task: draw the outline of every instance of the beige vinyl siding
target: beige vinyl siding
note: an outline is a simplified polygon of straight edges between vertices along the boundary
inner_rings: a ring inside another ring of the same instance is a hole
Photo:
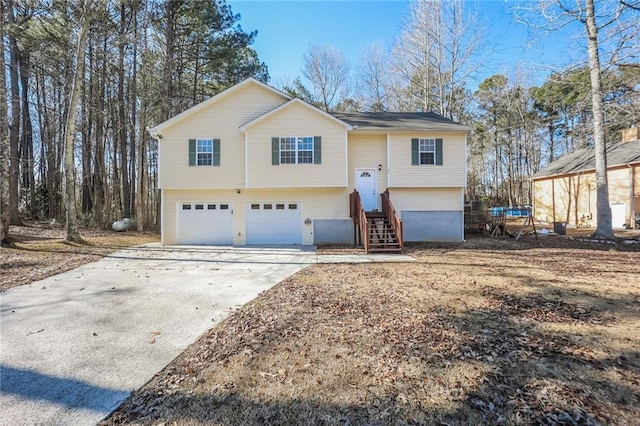
[[[392,133],[389,137],[389,187],[464,187],[466,183],[466,164],[465,133]],[[411,138],[443,138],[443,165],[412,165],[411,148]]]
[[[166,189],[189,188],[230,188],[245,187],[245,143],[244,134],[238,129],[241,125],[287,101],[285,98],[256,84],[249,84],[231,95],[223,97],[213,104],[195,113],[165,130],[162,137],[159,141],[161,154],[159,169],[160,174],[159,187]],[[212,139],[221,139],[221,166],[189,166],[188,157],[188,139]]]
[[[463,210],[463,188],[390,188],[390,199],[397,211],[459,211]]]
[[[595,172],[587,172],[582,174],[538,180],[534,180],[534,217],[539,220],[551,222],[560,221],[573,225],[582,224],[581,218],[591,216],[589,223],[593,226],[597,225],[597,203]],[[625,203],[627,222],[631,219],[632,209],[630,181],[630,172],[627,167],[608,171],[609,203]]]
[[[533,214],[536,219],[549,222],[564,221],[569,223],[576,224],[575,216],[576,214],[588,216],[591,211],[590,205],[590,198],[592,199],[591,204],[595,215],[595,187],[593,184],[593,174],[589,174],[574,176],[568,176],[534,182],[535,197]],[[591,194],[589,194],[590,190],[590,184],[592,188]],[[569,196],[569,190],[571,187],[571,196]]]
[[[349,158],[348,165],[348,177],[349,181],[348,186],[352,192],[355,188],[356,170],[365,168],[370,169],[374,169],[376,174],[376,187],[378,195],[386,190],[387,175],[386,170],[387,166],[387,162],[386,158],[387,154],[387,139],[386,134],[358,134],[350,133],[348,142],[349,146],[348,153]],[[377,197],[378,208],[381,208],[381,198]],[[382,170],[378,171],[379,165],[382,165]]]
[[[596,181],[594,172],[590,171],[582,174],[544,179],[536,179],[533,184],[534,194],[534,209],[533,214],[536,219],[551,222],[566,222],[572,225],[582,225],[587,223],[592,226],[597,226],[597,210]],[[608,171],[607,177],[609,182],[609,203],[625,203],[626,215],[626,223],[632,223],[634,199],[631,193],[631,182],[632,176],[631,169],[626,167]],[[585,221],[581,220],[584,215]]]
[[[553,221],[552,196],[552,179],[547,180],[536,180],[533,182],[534,200],[532,215],[538,220],[549,221]]]
[[[247,131],[248,137],[248,178],[247,187],[254,188],[323,187],[345,187],[347,182],[345,153],[346,149],[346,131],[344,126],[303,105],[293,104],[249,127]],[[299,137],[301,136],[321,136],[322,160],[321,164],[290,164],[272,165],[272,137]]]
[[[240,194],[235,190],[163,190],[163,245],[174,245],[176,241],[176,225],[177,203],[188,202],[200,202],[229,203],[233,211],[233,231],[234,245],[245,245],[245,237],[246,205],[253,203],[277,202],[288,203],[299,203],[302,210],[302,223],[307,218],[314,219],[349,219],[349,192],[347,188],[300,188],[298,189],[241,189]],[[313,223],[309,225],[301,223],[303,244],[308,245],[313,244]]]

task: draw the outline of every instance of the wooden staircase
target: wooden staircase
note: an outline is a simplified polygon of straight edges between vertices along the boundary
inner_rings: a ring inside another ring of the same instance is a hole
[[[365,212],[362,206],[359,194],[356,190],[350,196],[351,217],[354,219],[354,239],[357,244],[359,242],[364,246],[366,253],[401,253],[403,250],[402,227],[402,223],[390,200],[388,190],[382,194],[382,212],[375,211],[369,212]]]
[[[390,221],[383,213],[373,212],[366,212],[367,221],[370,225],[368,226],[369,238],[369,247],[368,252],[402,252],[402,247],[398,239],[398,237]]]

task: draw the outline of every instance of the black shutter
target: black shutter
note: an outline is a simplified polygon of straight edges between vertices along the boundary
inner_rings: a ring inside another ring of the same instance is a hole
[[[220,139],[213,139],[213,158],[212,165],[215,166],[220,166]]]
[[[188,146],[189,166],[196,166],[196,140],[194,139],[189,139],[188,144]]]
[[[272,165],[279,165],[280,163],[280,138],[276,137],[272,137]]]
[[[420,164],[419,153],[419,140],[418,138],[414,138],[412,139],[411,140],[411,151],[412,165],[418,165]]]
[[[321,154],[322,150],[321,145],[321,137],[319,136],[314,136],[314,164],[321,164]]]
[[[443,165],[443,139],[439,138],[438,137],[435,141],[435,150],[436,148],[435,163],[437,165]]]

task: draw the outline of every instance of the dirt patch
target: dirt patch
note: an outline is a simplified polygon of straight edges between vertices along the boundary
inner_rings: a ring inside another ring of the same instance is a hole
[[[72,244],[64,241],[65,232],[60,226],[51,226],[44,224],[37,224],[30,226],[10,227],[10,235],[13,241],[13,247],[0,249],[0,291],[4,291],[10,288],[31,283],[99,259],[108,254],[127,247],[159,241],[158,233],[147,233],[129,232],[119,233],[108,231],[82,230],[81,235],[87,244]]]
[[[460,245],[412,245],[409,250],[418,262],[402,264],[314,265],[287,279],[235,313],[206,334],[132,397],[103,424],[464,424],[636,424],[640,414],[640,280],[640,253],[605,250],[532,246],[509,249],[486,238]]]

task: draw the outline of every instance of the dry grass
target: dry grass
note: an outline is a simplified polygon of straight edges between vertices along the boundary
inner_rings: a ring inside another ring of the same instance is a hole
[[[10,236],[13,242],[12,247],[0,248],[0,291],[4,291],[10,288],[30,283],[77,267],[96,260],[110,253],[124,248],[147,243],[160,241],[157,233],[141,233],[133,232],[117,233],[109,231],[81,230],[81,235],[87,244],[73,244],[64,241],[65,231],[60,228],[38,224],[31,226],[10,227]]]
[[[514,245],[513,240],[475,239],[464,245],[419,245],[409,249],[418,262],[403,264],[317,265],[304,270],[271,289],[215,327],[134,395],[103,424],[519,424],[640,424],[640,253],[611,251],[607,247],[567,248],[540,247],[532,242]]]

